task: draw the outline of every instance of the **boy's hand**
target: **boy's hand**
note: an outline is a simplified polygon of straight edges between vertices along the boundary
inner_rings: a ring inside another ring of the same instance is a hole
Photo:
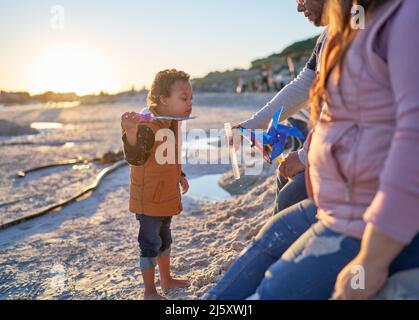
[[[122,129],[128,132],[129,131],[137,130],[137,126],[139,122],[136,118],[136,113],[134,112],[125,112],[121,117],[121,125]]]
[[[125,131],[129,145],[136,145],[138,125],[139,121],[135,118],[136,113],[134,112],[125,112],[121,117],[121,126],[123,131]]]
[[[182,195],[186,194],[187,193],[189,189],[189,185],[188,181],[185,177],[181,177],[180,183],[182,190]]]

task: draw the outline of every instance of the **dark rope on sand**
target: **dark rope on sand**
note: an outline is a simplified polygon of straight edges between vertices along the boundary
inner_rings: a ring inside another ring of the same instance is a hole
[[[27,174],[34,172],[39,171],[50,168],[69,165],[80,164],[86,164],[94,162],[98,162],[101,164],[114,163],[124,158],[122,151],[114,152],[106,152],[102,157],[97,157],[89,160],[85,159],[77,158],[50,164],[32,168],[24,171],[20,171],[17,173],[17,177],[22,178],[26,177]]]
[[[111,173],[127,165],[127,163],[125,160],[121,160],[108,167],[100,171],[100,172],[96,177],[95,182],[90,185],[73,197],[69,199],[53,205],[37,213],[23,217],[7,223],[0,225],[0,231],[8,228],[39,217],[45,215],[50,212],[56,209],[61,208],[70,204],[86,194],[95,191],[99,186],[104,178]]]
[[[39,171],[50,168],[62,166],[78,164],[87,164],[92,162],[101,160],[101,158],[96,158],[89,160],[77,159],[73,159],[61,162],[51,164],[37,167],[29,169],[25,171],[19,171],[16,175],[20,178],[24,178],[28,174],[34,172]]]

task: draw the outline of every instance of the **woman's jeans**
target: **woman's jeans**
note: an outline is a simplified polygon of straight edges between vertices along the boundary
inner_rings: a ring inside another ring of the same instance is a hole
[[[327,228],[320,222],[315,223],[316,208],[310,200],[306,200],[283,211],[276,216],[272,217],[255,239],[233,264],[216,286],[207,293],[204,298],[220,300],[238,300],[247,298],[264,300],[277,299],[315,300],[320,299],[329,299],[332,295],[337,275],[358,253],[360,248],[360,240],[337,233]],[[419,267],[419,235],[414,240],[393,262],[390,269],[390,275],[402,271]]]
[[[276,300],[323,300],[328,299],[332,296],[337,276],[344,267],[356,257],[360,249],[360,240],[337,233],[325,227],[322,223],[318,222],[314,225],[283,254],[281,258],[270,267],[256,290],[256,293],[249,299]],[[390,266],[389,275],[391,276],[398,272],[418,268],[419,264],[419,236],[416,236],[412,243],[403,250]],[[364,279],[367,284],[368,279]]]
[[[204,299],[229,300],[238,300],[247,298],[254,293],[263,279],[267,269],[280,258],[285,251],[316,221],[316,213],[317,209],[313,203],[308,199],[287,209],[272,217],[265,225],[259,233],[256,238],[232,265],[217,285],[213,288],[205,295]]]

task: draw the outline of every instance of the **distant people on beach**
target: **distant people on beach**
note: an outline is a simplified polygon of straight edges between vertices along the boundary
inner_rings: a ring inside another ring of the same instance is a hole
[[[248,92],[248,86],[246,81],[245,76],[241,75],[238,80],[238,82],[236,90],[237,93],[244,93]]]
[[[252,92],[256,92],[263,93],[282,90],[285,86],[284,78],[282,74],[280,73],[274,75],[271,69],[265,78],[260,73],[256,76],[252,75],[248,75],[244,74],[240,76],[237,81],[236,92],[240,94]]]
[[[272,79],[272,70],[265,65],[262,65],[261,70],[260,68],[261,86],[260,92],[271,92],[273,80]]]

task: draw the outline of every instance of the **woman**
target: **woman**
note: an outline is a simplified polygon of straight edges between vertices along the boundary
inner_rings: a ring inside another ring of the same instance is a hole
[[[265,299],[326,299],[332,295],[337,299],[366,299],[375,295],[383,286],[388,276],[397,272],[419,267],[419,215],[417,209],[419,205],[419,172],[416,162],[419,152],[418,140],[419,136],[419,67],[416,61],[419,54],[419,41],[417,37],[408,37],[412,30],[418,30],[419,1],[413,0],[371,1],[329,0],[326,17],[329,24],[329,36],[323,57],[327,57],[322,64],[323,71],[312,91],[313,117],[318,119],[309,143],[307,167],[307,181],[308,191],[318,208],[317,216],[319,221],[289,248],[277,263],[271,266],[258,288],[254,297]],[[367,14],[367,28],[363,30],[351,29],[351,8],[354,3],[364,6]],[[353,271],[363,270],[365,278],[365,289],[352,288]]]
[[[329,25],[328,42],[324,50],[321,74],[312,91],[313,117],[318,120],[309,141],[309,149],[307,161],[307,190],[318,209],[317,214],[319,221],[294,242],[277,262],[271,265],[251,298],[266,299],[327,299],[332,296],[337,299],[367,299],[375,295],[383,286],[388,276],[397,272],[419,267],[419,169],[416,163],[419,152],[419,89],[419,66],[416,62],[419,52],[419,41],[417,37],[410,37],[411,32],[419,29],[419,2],[415,0],[373,0],[367,1],[329,0],[325,17]],[[367,14],[367,28],[362,30],[351,29],[351,9],[353,4],[363,5]],[[352,287],[354,272],[361,270],[361,289]],[[271,243],[274,248],[280,241],[280,236],[278,241]],[[298,205],[290,209],[298,213]],[[363,287],[362,275],[366,281]]]

